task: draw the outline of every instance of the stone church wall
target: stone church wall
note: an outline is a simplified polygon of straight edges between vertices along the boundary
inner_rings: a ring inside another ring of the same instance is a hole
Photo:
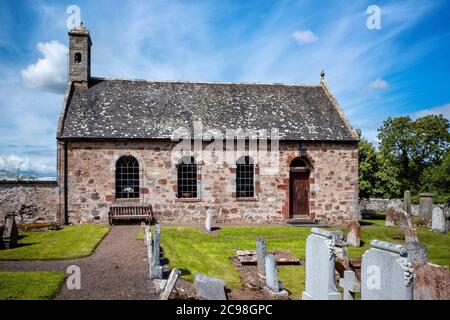
[[[2,224],[6,213],[11,212],[15,212],[17,223],[55,222],[57,218],[59,195],[59,188],[56,181],[0,181],[0,224]]]
[[[239,199],[235,197],[234,180],[236,168],[232,166],[200,164],[198,173],[199,199],[180,199],[176,198],[177,180],[175,165],[171,160],[171,152],[175,143],[170,141],[116,141],[78,142],[72,141],[68,143],[68,198],[69,217],[70,223],[83,223],[97,220],[107,222],[109,206],[115,202],[115,163],[122,155],[132,155],[138,160],[140,167],[140,198],[136,202],[152,204],[158,222],[166,223],[195,222],[203,222],[207,210],[212,208],[216,212],[215,221],[222,223],[273,223],[285,221],[289,216],[289,162],[299,155],[299,143],[280,142],[280,170],[275,176],[264,175],[262,168],[255,167],[255,198]],[[358,214],[358,159],[356,143],[305,143],[308,160],[313,167],[310,176],[310,210],[312,217],[321,221],[343,225]]]

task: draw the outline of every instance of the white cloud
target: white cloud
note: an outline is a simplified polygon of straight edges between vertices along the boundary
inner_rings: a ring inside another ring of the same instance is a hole
[[[16,172],[19,170],[23,173],[30,172],[36,173],[39,175],[47,175],[56,171],[55,165],[48,164],[48,159],[42,159],[37,157],[33,157],[33,159],[14,154],[7,155],[0,155],[0,169],[7,169]]]
[[[21,71],[22,79],[24,83],[27,87],[44,91],[57,92],[63,92],[66,86],[67,66],[67,52],[68,50],[66,46],[57,41],[52,41],[45,43],[38,43],[37,48],[39,52],[41,52],[44,58],[40,59],[34,64],[30,65],[25,69]]]
[[[379,90],[383,90],[388,88],[389,87],[389,83],[385,80],[379,79],[374,80],[376,81],[371,82],[370,86],[371,86],[372,89]]]
[[[300,44],[311,43],[317,41],[318,39],[318,37],[310,30],[303,30],[301,31],[297,31],[292,34],[293,37],[299,45]]]
[[[411,113],[411,117],[415,119],[418,118],[428,115],[438,115],[442,114],[444,118],[450,119],[450,103],[445,105],[444,105],[433,108],[425,109],[421,110]]]

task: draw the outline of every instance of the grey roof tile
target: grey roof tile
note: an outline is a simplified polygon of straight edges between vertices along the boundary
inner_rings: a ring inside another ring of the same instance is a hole
[[[67,108],[59,138],[147,138],[158,139],[170,138],[176,129],[183,127],[193,130],[193,121],[201,119],[204,129],[220,129],[224,135],[226,129],[278,129],[282,140],[309,140],[352,141],[356,140],[351,130],[344,121],[322,85],[297,85],[275,84],[176,82],[133,80],[121,80],[93,78],[89,89],[75,88]]]

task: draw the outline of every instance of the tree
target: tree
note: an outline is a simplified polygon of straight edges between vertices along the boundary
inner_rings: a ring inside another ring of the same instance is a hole
[[[398,197],[400,193],[400,184],[397,180],[398,175],[398,171],[394,165],[382,156],[370,142],[361,136],[361,131],[358,129],[359,141],[359,149],[358,153],[359,159],[359,194],[360,198],[368,198],[372,197],[379,198],[387,198]]]
[[[360,136],[362,131],[358,130],[359,142],[358,152],[359,170],[359,196],[362,198],[368,198],[373,196],[373,190],[375,186],[375,174],[378,168],[377,163],[377,157],[376,150],[372,144],[366,139]]]
[[[450,150],[448,149],[444,155],[442,162],[438,165],[429,166],[429,167],[425,169],[420,178],[421,186],[421,192],[427,191],[439,195],[450,194]]]
[[[401,191],[410,190],[416,193],[420,191],[419,178],[428,167],[440,164],[444,154],[449,147],[450,139],[450,135],[449,131],[450,125],[448,120],[441,115],[430,115],[414,120],[409,117],[388,118],[378,130],[378,137],[380,141],[380,153],[387,161],[392,163],[399,171],[398,176],[398,180],[401,186]]]

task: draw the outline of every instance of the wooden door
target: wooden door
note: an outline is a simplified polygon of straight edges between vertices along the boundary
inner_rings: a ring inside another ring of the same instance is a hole
[[[291,172],[290,177],[290,199],[291,197],[290,206],[291,216],[309,216],[309,172]]]

